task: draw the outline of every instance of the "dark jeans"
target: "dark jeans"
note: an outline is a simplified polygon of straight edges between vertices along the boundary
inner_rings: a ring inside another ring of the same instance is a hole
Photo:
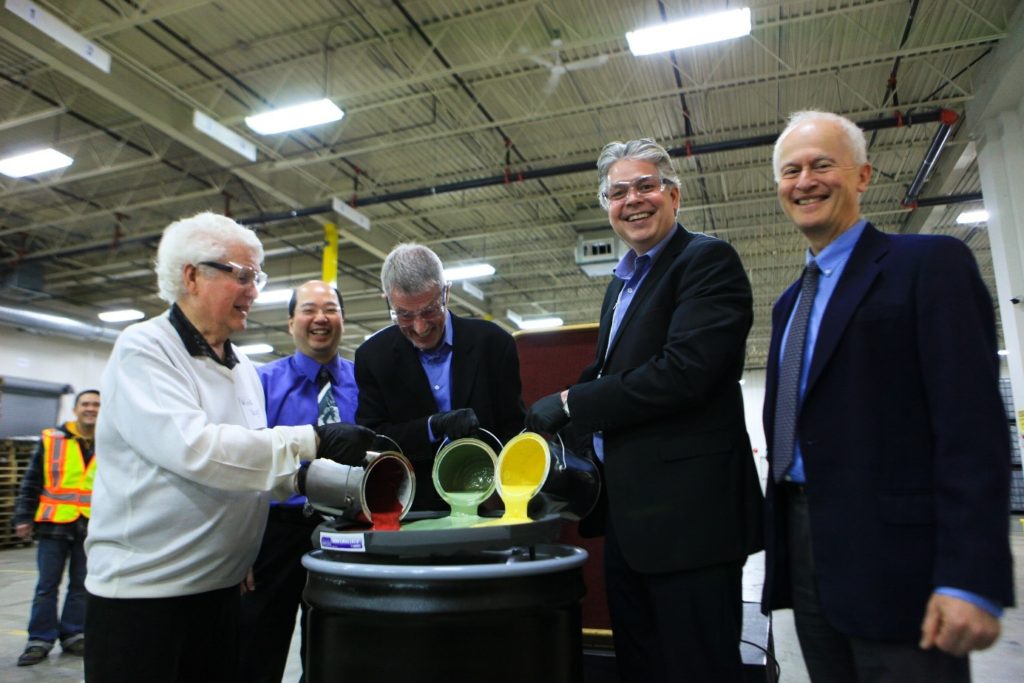
[[[84,535],[72,539],[45,537],[38,537],[37,562],[39,576],[32,605],[28,631],[29,645],[38,645],[49,648],[58,638],[66,645],[78,639],[83,634],[86,604],[86,592],[84,586],[86,574],[86,558],[84,550]],[[68,567],[68,585],[62,613],[58,622],[58,594],[66,563]]]

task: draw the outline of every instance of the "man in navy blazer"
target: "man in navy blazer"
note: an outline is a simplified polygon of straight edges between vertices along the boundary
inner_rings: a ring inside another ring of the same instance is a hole
[[[992,302],[968,247],[952,237],[882,234],[860,216],[860,198],[872,178],[863,132],[851,121],[833,114],[796,112],[776,143],[773,163],[780,205],[809,243],[806,274],[783,293],[773,310],[764,413],[770,468],[766,493],[767,545],[763,611],[791,607],[811,681],[969,681],[968,651],[989,647],[998,637],[1001,609],[1014,603],[1008,534],[1010,461],[1007,419],[998,390],[999,369]],[[803,344],[789,355],[789,338],[800,339],[800,298],[811,302]],[[792,409],[786,408],[788,387],[793,391]]]
[[[524,414],[518,356],[512,336],[490,321],[459,318],[447,310],[449,285],[444,279],[442,262],[434,252],[423,245],[409,243],[397,245],[386,258],[380,275],[394,324],[376,333],[358,348],[355,355],[355,379],[360,392],[355,421],[395,440],[414,466],[417,484],[413,510],[447,510],[446,506],[432,485],[433,458],[446,437],[452,440],[476,434],[481,426],[504,442],[522,430]],[[488,443],[491,437],[480,435]]]
[[[606,493],[595,512],[581,523],[581,533],[605,534],[605,579],[620,680],[641,683],[675,681],[725,683],[743,680],[739,646],[742,623],[742,569],[748,554],[762,549],[762,498],[745,424],[740,380],[744,366],[745,342],[753,319],[751,287],[737,252],[725,241],[687,231],[675,221],[680,204],[680,181],[665,150],[649,138],[608,144],[598,159],[600,198],[614,230],[631,248],[616,267],[602,306],[596,358],[572,388],[536,401],[526,418],[529,429],[550,433],[570,424],[575,434],[596,432],[593,445],[603,464]]]

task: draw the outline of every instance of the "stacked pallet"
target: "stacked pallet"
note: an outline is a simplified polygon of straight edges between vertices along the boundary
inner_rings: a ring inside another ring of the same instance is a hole
[[[14,509],[19,485],[32,455],[38,444],[38,439],[21,438],[23,439],[0,439],[0,549],[21,546],[27,543],[15,535],[13,520]]]

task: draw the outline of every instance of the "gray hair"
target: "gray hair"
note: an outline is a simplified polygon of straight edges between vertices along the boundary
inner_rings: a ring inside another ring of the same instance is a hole
[[[191,217],[172,222],[164,231],[158,249],[154,266],[156,271],[160,298],[169,303],[176,303],[186,292],[182,274],[184,267],[190,264],[194,265],[204,261],[218,261],[226,257],[232,246],[241,245],[254,251],[257,262],[262,263],[264,255],[262,244],[252,230],[241,225],[230,218],[209,212],[203,212]]]
[[[657,168],[660,178],[665,182],[680,187],[680,182],[667,151],[652,139],[648,138],[642,138],[625,142],[617,141],[609,143],[602,149],[597,162],[599,184],[598,193],[598,198],[602,207],[607,210],[609,205],[605,194],[607,190],[610,167],[616,162],[623,159],[653,163]]]
[[[402,243],[393,248],[384,261],[381,272],[381,282],[384,294],[390,296],[393,288],[404,294],[420,294],[436,286],[444,288],[445,282],[442,263],[438,256],[428,247],[414,243]]]
[[[834,113],[815,110],[801,110],[791,114],[786,127],[776,140],[773,152],[773,169],[774,179],[777,184],[781,178],[781,144],[784,138],[796,128],[806,123],[818,121],[828,122],[838,125],[846,140],[848,148],[853,154],[855,163],[859,166],[868,163],[867,154],[867,144],[864,132],[857,124],[847,118]]]

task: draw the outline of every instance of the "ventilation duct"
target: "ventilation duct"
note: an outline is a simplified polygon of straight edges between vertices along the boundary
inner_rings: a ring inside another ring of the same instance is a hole
[[[121,330],[112,329],[84,323],[56,315],[35,313],[7,307],[0,306],[0,324],[16,327],[31,332],[56,335],[67,337],[80,341],[100,341],[113,344],[119,335]]]
[[[43,290],[43,263],[24,263],[3,273],[0,279],[0,296],[13,301],[26,302],[49,297]]]

